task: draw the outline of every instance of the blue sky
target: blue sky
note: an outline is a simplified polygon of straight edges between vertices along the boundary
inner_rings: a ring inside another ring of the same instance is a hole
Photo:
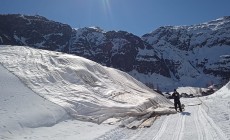
[[[220,17],[226,16],[230,16],[230,0],[0,0],[0,14],[14,14],[18,13],[21,14],[34,15],[38,14],[52,20],[68,24],[72,27],[75,28],[98,26],[106,31],[115,30],[122,30],[130,32],[136,35],[141,36],[146,33],[150,32],[161,26],[170,25],[190,25],[197,24],[205,22],[216,19]]]

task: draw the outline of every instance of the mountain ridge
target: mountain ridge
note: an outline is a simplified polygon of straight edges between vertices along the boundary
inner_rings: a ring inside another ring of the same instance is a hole
[[[230,46],[230,17],[226,16],[212,21],[200,24],[188,26],[163,26],[150,33],[145,34],[141,37],[125,31],[104,31],[98,27],[88,27],[77,29],[72,29],[69,25],[49,20],[41,16],[29,16],[16,14],[14,15],[0,15],[0,44],[5,45],[23,45],[43,49],[64,52],[84,57],[99,63],[103,65],[119,69],[128,73],[140,81],[152,88],[158,88],[162,90],[170,90],[178,86],[198,86],[203,87],[210,83],[221,84],[225,84],[230,77]]]

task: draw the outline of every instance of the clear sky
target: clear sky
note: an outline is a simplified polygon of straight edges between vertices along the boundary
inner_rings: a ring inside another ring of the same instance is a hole
[[[73,28],[89,27],[93,26],[97,26],[101,28],[106,31],[115,30],[122,30],[130,32],[136,35],[141,36],[154,30],[159,27],[167,25],[190,25],[197,24],[205,22],[219,18],[225,16],[230,16],[230,0],[0,0],[0,14],[15,14],[40,15],[52,20],[68,24]]]

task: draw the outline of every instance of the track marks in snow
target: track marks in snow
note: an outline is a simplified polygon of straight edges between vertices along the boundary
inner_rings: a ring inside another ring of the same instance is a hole
[[[185,140],[183,139],[192,140],[227,140],[226,136],[221,130],[207,114],[204,110],[201,105],[196,105],[198,106],[187,106],[185,110],[189,112],[184,112],[171,115],[167,115],[159,117],[150,128],[140,128],[133,130],[125,128],[119,128],[119,127],[105,134],[97,139],[98,140],[154,140],[162,140],[160,139],[169,140]]]
[[[194,106],[196,107],[192,108],[193,112],[193,118],[197,134],[197,140],[219,140],[217,139],[222,140],[228,139],[226,137],[220,129],[221,128],[218,128],[211,118],[210,118],[201,106],[200,105],[198,106]]]
[[[169,119],[168,115],[163,122],[159,130],[155,136],[152,140],[155,140],[160,139],[160,138],[164,133],[166,129]]]
[[[211,140],[218,140],[216,139],[223,140],[227,140],[226,136],[225,135],[221,130],[213,121],[207,114],[201,106],[199,106],[198,109],[198,113],[200,117],[199,117],[201,124],[202,127],[204,128],[205,132],[206,139]]]
[[[177,113],[177,114],[167,116],[163,122],[162,125],[162,129],[159,129],[158,133],[156,134],[152,140],[160,140],[162,139],[167,140],[167,139],[174,140],[179,140],[183,139],[184,130],[186,118],[186,115],[181,113]]]
[[[180,113],[179,118],[177,122],[175,131],[173,136],[173,140],[182,140],[182,135],[184,130],[185,120],[185,115],[181,115]]]
[[[201,140],[206,138],[203,137],[205,136],[204,131],[202,128],[204,127],[201,127],[201,124],[199,118],[199,114],[198,109],[194,111],[194,121],[197,134],[197,138],[198,136],[197,140]],[[197,108],[196,106],[195,108]]]
[[[114,129],[95,139],[96,140],[141,140],[141,139],[145,133],[151,133],[148,131],[152,129],[143,128],[132,130],[134,129],[130,129],[118,127]]]
[[[210,100],[206,102],[209,107],[209,111],[207,112],[208,116],[210,116],[213,120],[214,122],[218,122],[217,124],[220,128],[226,135],[229,140],[230,138],[230,118],[230,105],[229,98],[225,98],[215,97],[215,99],[211,100]]]

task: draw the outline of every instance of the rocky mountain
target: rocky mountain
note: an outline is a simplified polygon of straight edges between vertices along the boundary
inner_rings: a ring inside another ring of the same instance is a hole
[[[98,27],[89,27],[77,29],[72,28],[68,25],[49,20],[43,17],[39,16],[13,15],[0,15],[0,44],[9,45],[25,45],[36,48],[58,51],[72,54],[82,56],[107,66],[119,69],[126,72],[147,85],[153,88],[158,88],[162,90],[170,90],[178,86],[205,86],[210,83],[221,84],[226,82],[230,77],[230,17],[225,17],[205,23],[191,26],[171,26],[161,27],[151,33],[146,34],[141,37],[136,36],[131,33],[123,31],[110,31],[106,32]]]
[[[151,33],[142,36],[142,40],[148,43],[152,46],[154,46],[154,50],[157,52],[159,58],[163,58],[170,72],[170,76],[176,81],[183,85],[205,86],[205,84],[218,83],[224,83],[229,80],[230,76],[230,17],[225,17],[205,23],[196,25],[188,26],[171,26],[161,27]]]

